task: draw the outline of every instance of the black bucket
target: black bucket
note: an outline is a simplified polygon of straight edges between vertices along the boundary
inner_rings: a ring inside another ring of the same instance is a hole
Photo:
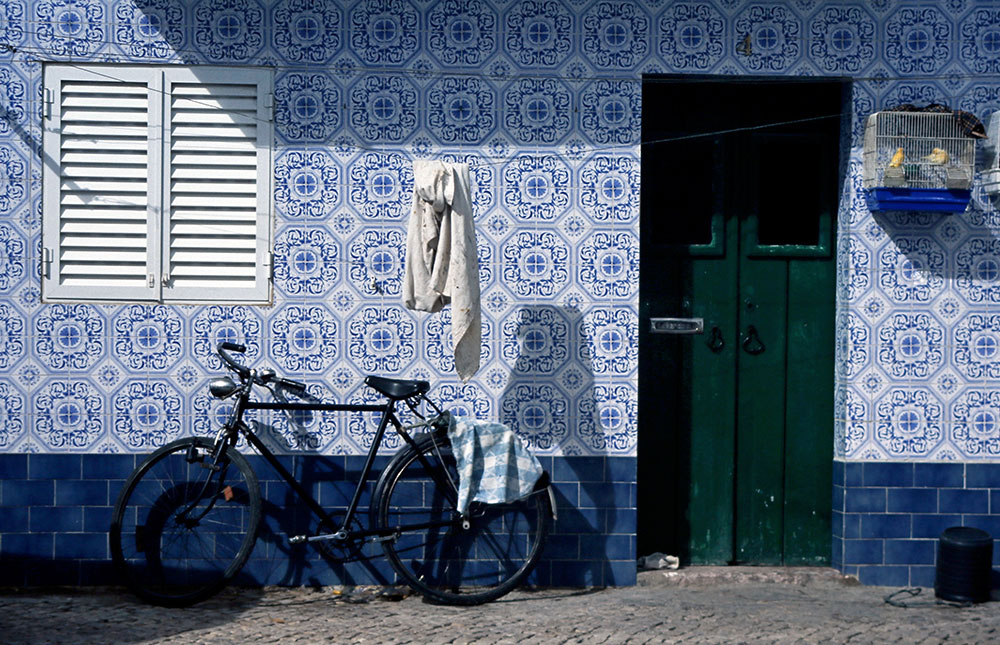
[[[990,600],[990,588],[993,542],[990,534],[982,530],[970,527],[950,527],[941,534],[938,545],[935,588],[935,595],[939,598],[950,601],[978,603]]]

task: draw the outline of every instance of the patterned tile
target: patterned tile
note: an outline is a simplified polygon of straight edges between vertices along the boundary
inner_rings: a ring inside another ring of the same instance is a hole
[[[819,11],[810,22],[810,56],[825,73],[856,73],[866,68],[875,58],[874,38],[877,23],[862,7],[847,7],[827,7]]]
[[[324,296],[337,284],[343,268],[342,258],[343,252],[338,240],[325,228],[312,226],[296,226],[282,228],[275,239],[274,253],[275,257],[274,276],[275,286],[290,298]]]
[[[904,7],[899,8],[889,16],[884,26],[887,36],[885,46],[885,59],[901,74],[917,73],[932,74],[938,72],[951,59],[952,35],[953,25],[943,12],[934,7]]]
[[[252,60],[265,46],[264,26],[265,14],[263,7],[255,0],[201,0],[195,4],[193,11],[194,34],[193,39],[193,47],[209,62],[231,62]]]
[[[113,5],[113,23],[112,30],[114,41],[122,54],[132,59],[149,60],[168,60],[176,57],[178,52],[184,52],[189,44],[188,27],[190,23],[188,6],[178,0],[120,0]]]
[[[271,10],[272,21],[271,36],[271,44],[281,58],[291,64],[312,64],[321,65],[327,63],[340,52],[343,43],[342,28],[344,21],[343,10],[335,3],[317,3],[310,0],[282,0],[275,3]]]
[[[347,46],[366,66],[399,65],[408,61],[417,51],[420,44],[418,26],[420,17],[415,7],[407,0],[371,0],[357,4],[351,11],[349,19],[349,33]]]
[[[187,402],[170,381],[162,379],[154,379],[149,381],[127,380],[114,395],[112,401],[114,419],[111,434],[130,450],[143,450],[148,451],[159,447],[183,435],[183,419]]]
[[[32,13],[33,34],[36,46],[55,57],[87,57],[95,54],[108,45],[107,26],[107,7],[99,0],[43,0],[33,4]]]
[[[495,132],[499,121],[499,100],[496,89],[493,85],[482,79],[471,77],[445,77],[433,82],[427,90],[426,104],[428,129],[442,145],[459,145],[480,144]]]
[[[574,49],[573,37],[578,31],[573,11],[560,0],[545,2],[535,2],[531,0],[525,0],[513,4],[508,8],[504,17],[504,49],[519,66],[530,68],[549,68],[559,65]]]
[[[620,0],[615,2],[604,2],[593,5],[581,16],[582,32],[581,51],[598,70],[621,69],[630,70],[639,66],[651,49],[650,44],[651,19],[641,4]]]
[[[274,172],[275,183],[274,196],[275,204],[278,212],[287,218],[301,220],[314,219],[327,220],[339,202],[342,187],[340,181],[340,168],[329,154],[320,150],[306,149],[286,149],[276,158]]]
[[[739,41],[741,54],[736,60],[750,73],[779,73],[787,71],[797,62],[803,53],[802,22],[800,17],[789,8],[780,4],[755,4],[746,7],[735,16],[732,26],[734,41]]]
[[[277,76],[275,83],[275,114],[274,119],[276,134],[288,143],[310,143],[327,142],[339,133],[343,118],[340,107],[342,90],[329,74],[312,70],[305,72],[290,72]]]
[[[381,74],[371,74],[362,77],[353,83],[349,91],[350,113],[349,123],[355,133],[362,142],[371,143],[400,143],[410,138],[415,132],[417,127],[418,97],[417,89],[412,81],[402,76],[388,76]]]
[[[427,39],[427,48],[432,57],[443,67],[453,66],[468,67],[478,66],[490,58],[498,50],[500,37],[498,17],[489,6],[482,2],[470,2],[466,0],[446,0],[433,5],[427,15],[428,32]]]
[[[681,2],[670,6],[660,15],[658,25],[658,53],[666,68],[680,71],[705,72],[714,67],[726,53],[725,39],[726,21],[720,10],[705,3],[691,3]]]

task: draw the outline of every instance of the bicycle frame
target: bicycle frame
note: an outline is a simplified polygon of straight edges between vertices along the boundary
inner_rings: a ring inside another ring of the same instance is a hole
[[[324,540],[344,541],[355,538],[393,539],[405,531],[453,525],[466,519],[456,511],[454,520],[399,525],[393,528],[348,530],[357,512],[363,490],[372,471],[378,448],[390,423],[408,445],[415,447],[415,443],[395,414],[395,400],[390,398],[386,404],[364,404],[309,402],[271,402],[250,400],[257,373],[251,369],[246,377],[241,374],[241,382],[232,414],[217,436],[214,463],[222,456],[227,445],[235,444],[237,435],[242,435],[247,441],[270,465],[319,519],[337,529],[334,533],[305,536],[293,536],[289,539],[292,544]],[[279,461],[277,457],[243,420],[243,413],[249,410],[307,411],[332,412],[381,412],[381,418],[356,486],[342,522],[338,523],[330,515]],[[442,474],[441,469],[432,467],[419,455],[427,472],[437,480]],[[421,399],[437,409],[433,402],[421,393]],[[453,483],[437,481],[447,489],[454,488]]]

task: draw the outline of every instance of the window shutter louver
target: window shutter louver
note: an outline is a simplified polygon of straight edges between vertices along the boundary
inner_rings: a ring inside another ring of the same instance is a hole
[[[225,70],[216,68],[83,66],[51,66],[46,72],[46,90],[51,98],[44,137],[43,210],[43,286],[46,299],[63,300],[268,303],[270,297],[271,127],[271,73],[265,70]]]
[[[168,160],[165,181],[170,222],[164,233],[167,273],[164,292],[174,299],[225,300],[240,302],[266,302],[269,297],[270,116],[264,108],[264,99],[271,94],[261,74],[182,72],[167,77],[170,90]]]
[[[149,75],[122,74],[121,81],[71,69],[77,73],[56,79],[45,137],[44,179],[47,203],[52,212],[44,243],[51,265],[46,268],[47,295],[58,298],[106,300],[111,299],[148,300],[158,296],[154,278],[158,272],[156,254],[149,244],[158,237],[156,198],[159,188],[159,153],[149,142],[156,139],[160,118],[158,95],[147,79]]]

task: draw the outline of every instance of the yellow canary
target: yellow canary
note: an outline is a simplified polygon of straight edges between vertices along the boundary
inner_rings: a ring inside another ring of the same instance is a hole
[[[888,167],[895,168],[900,167],[903,161],[904,157],[904,152],[902,147],[899,147],[896,151],[891,160]]]
[[[923,157],[924,160],[932,164],[938,165],[942,165],[948,162],[949,156],[947,152],[943,149],[934,147],[930,154]]]

